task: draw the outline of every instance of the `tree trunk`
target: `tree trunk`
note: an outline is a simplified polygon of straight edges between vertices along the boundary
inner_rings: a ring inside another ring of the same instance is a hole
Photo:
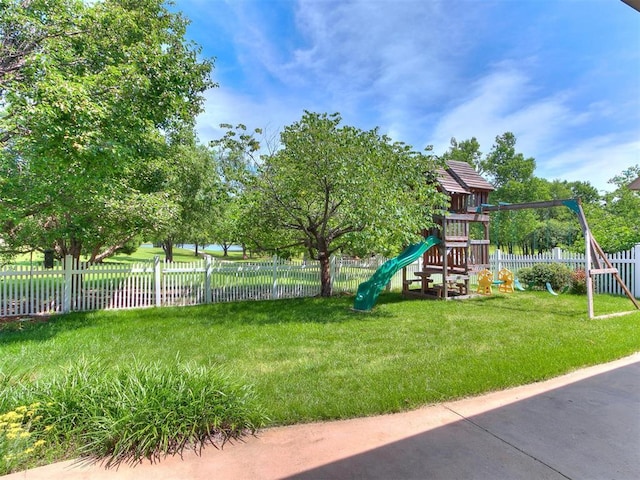
[[[223,250],[223,257],[228,257],[228,254],[229,244],[226,244],[224,241],[221,245]]]
[[[162,246],[164,253],[165,251],[165,261],[168,262],[173,262],[173,243],[172,239],[166,239],[162,242]]]
[[[246,244],[242,243],[242,255],[244,260],[246,260],[248,258],[247,255],[247,251]]]
[[[195,255],[197,258],[198,254],[198,246],[199,248],[197,241],[195,244]]]
[[[330,258],[327,252],[320,252],[319,255],[320,270],[321,290],[321,297],[330,297],[332,293],[331,277],[330,264]]]

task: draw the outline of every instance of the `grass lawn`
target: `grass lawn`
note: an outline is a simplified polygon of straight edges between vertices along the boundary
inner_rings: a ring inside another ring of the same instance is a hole
[[[383,294],[372,314],[351,311],[352,297],[216,304],[191,307],[79,313],[55,317],[46,322],[0,325],[0,371],[11,376],[26,372],[32,378],[47,378],[81,359],[99,362],[106,368],[138,362],[171,365],[190,362],[207,367],[218,366],[240,381],[254,385],[259,400],[275,425],[370,415],[414,408],[422,405],[543,380],[585,366],[613,360],[640,350],[640,313],[601,320],[587,320],[586,297],[567,295],[554,297],[545,292],[520,292],[459,302],[404,300],[398,293]],[[596,314],[627,310],[632,307],[626,298],[596,295]]]
[[[161,247],[140,247],[132,255],[121,254],[117,254],[105,260],[105,263],[133,263],[149,261],[153,260],[155,256],[159,256],[162,261],[164,261],[165,255]],[[225,260],[239,262],[244,262],[259,261],[269,257],[254,256],[246,260],[242,259],[242,252],[230,251],[227,257],[224,257],[222,251],[214,250],[205,250],[204,253],[221,260]],[[32,265],[42,266],[44,259],[44,255],[38,251],[31,254],[20,254],[13,258],[10,263],[13,265]],[[174,262],[191,262],[200,260],[201,256],[196,256],[194,251],[182,248],[174,247]],[[204,252],[200,248],[199,253]]]

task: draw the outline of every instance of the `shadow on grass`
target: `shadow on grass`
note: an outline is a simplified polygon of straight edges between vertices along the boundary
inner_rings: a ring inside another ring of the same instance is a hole
[[[194,308],[192,315],[212,324],[237,323],[256,325],[266,325],[290,323],[311,323],[324,324],[360,321],[389,316],[387,312],[359,312],[353,310],[353,297],[349,296],[341,296],[343,297],[290,299],[249,302],[239,302],[221,303],[209,306],[203,306]]]
[[[426,305],[434,305],[434,314],[443,315],[453,307],[468,310],[469,316],[473,317],[486,307],[489,315],[499,316],[502,311],[506,317],[517,317],[526,320],[533,315],[580,319],[586,317],[586,299],[582,297],[551,297],[529,293],[525,294],[495,295],[460,301],[443,302],[439,301],[406,299],[398,292],[386,292],[380,295],[376,307],[370,312],[357,312],[352,309],[354,297],[350,296],[340,296],[329,298],[308,298],[220,303],[187,307],[169,307],[113,311],[78,312],[70,314],[53,316],[45,321],[39,320],[0,324],[0,347],[14,342],[45,341],[61,333],[92,327],[105,322],[113,326],[121,323],[130,326],[136,323],[147,326],[153,323],[170,321],[177,326],[187,327],[191,324],[210,325],[273,325],[291,323],[335,324],[385,319],[394,320],[399,314],[395,306],[406,305],[408,314],[413,315],[412,309],[416,308],[416,314],[423,314],[417,310]]]
[[[51,316],[45,320],[41,319],[0,323],[0,346],[16,342],[34,341],[39,342],[48,340],[59,334],[94,326],[98,323],[107,322],[112,324],[137,322],[142,325],[147,325],[151,322],[174,322],[176,326],[188,327],[189,324],[222,325],[267,325],[291,323],[311,323],[324,324],[363,321],[374,318],[391,317],[389,312],[356,312],[352,310],[353,297],[344,296],[329,298],[308,298],[256,301],[242,301],[183,307],[170,307],[122,310],[80,312]],[[395,303],[402,300],[390,293],[383,299],[388,303]]]
[[[54,337],[59,334],[75,330],[89,326],[92,320],[89,316],[94,312],[83,312],[77,313],[55,315],[44,317],[35,316],[30,318],[0,323],[0,348],[5,345],[17,342],[23,342],[27,341],[32,342],[46,341]]]

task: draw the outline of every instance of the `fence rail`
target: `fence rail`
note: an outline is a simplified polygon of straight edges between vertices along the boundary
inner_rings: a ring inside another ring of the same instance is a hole
[[[320,267],[317,261],[289,261],[276,258],[265,262],[237,263],[220,261],[207,257],[200,261],[185,263],[165,263],[156,257],[154,261],[135,264],[110,264],[92,265],[76,264],[68,256],[64,263],[51,269],[26,266],[6,266],[0,269],[0,317],[23,316],[93,310],[192,305],[218,302],[273,299],[316,296],[320,294]],[[334,293],[356,292],[359,284],[369,278],[384,261],[381,257],[357,260],[334,257],[331,261],[331,275]],[[573,269],[585,268],[584,256],[555,249],[550,253],[533,256],[511,255],[496,250],[490,257],[491,268],[495,272],[504,267],[514,271],[540,263],[561,262]],[[629,251],[608,256],[624,281],[636,297],[640,297],[640,244]],[[610,274],[597,277],[596,290],[601,293],[624,294]],[[399,271],[390,281],[390,289],[402,288],[402,277]],[[407,267],[410,273],[422,269],[419,261]]]

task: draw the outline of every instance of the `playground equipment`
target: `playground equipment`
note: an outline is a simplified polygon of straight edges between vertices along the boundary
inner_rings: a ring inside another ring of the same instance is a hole
[[[553,289],[552,285],[548,282],[546,282],[545,286],[548,292],[553,295],[556,296],[560,295],[559,294],[553,290]],[[560,293],[560,294],[564,294],[565,293],[569,290],[569,286],[567,284],[562,290]]]
[[[484,269],[478,273],[478,283],[477,292],[484,295],[488,295],[492,293],[493,274],[489,269]]]
[[[423,241],[412,245],[406,249],[398,256],[385,262],[374,274],[368,281],[364,282],[359,285],[354,304],[354,309],[360,311],[368,311],[372,309],[380,293],[386,286],[397,271],[412,263],[421,257],[425,251],[440,243],[440,239],[431,235]]]
[[[514,293],[514,274],[509,270],[503,267],[498,273],[499,291],[505,293]]]
[[[617,270],[608,259],[606,255],[591,233],[579,199],[559,199],[555,200],[514,204],[502,204],[498,205],[482,204],[477,208],[477,212],[481,213],[494,211],[545,208],[563,206],[568,208],[577,215],[585,241],[586,276],[588,307],[588,314],[590,319],[608,317],[633,313],[633,311],[621,312],[614,314],[595,316],[593,301],[593,285],[594,277],[601,275],[612,275],[633,304],[636,309],[640,309],[640,305],[623,281]]]
[[[451,200],[449,210],[446,214],[434,215],[433,222],[436,226],[423,232],[424,236],[436,236],[442,241],[424,253],[417,269],[403,269],[403,295],[412,298],[423,298],[447,300],[453,298],[466,298],[471,294],[470,279],[472,275],[489,267],[489,215],[476,212],[477,207],[488,201],[489,194],[494,188],[467,163],[458,161],[448,161],[445,167],[437,171],[440,192],[447,194]],[[472,223],[480,224],[481,228],[475,229],[475,237],[472,235]]]
[[[379,294],[395,272],[402,268],[403,295],[408,297],[448,299],[453,298],[465,298],[469,296],[469,280],[471,275],[490,268],[489,255],[489,212],[544,208],[565,206],[577,215],[585,240],[588,308],[589,318],[601,318],[612,315],[595,316],[593,304],[593,282],[596,275],[612,275],[638,310],[640,306],[591,233],[579,199],[570,199],[512,204],[504,203],[493,205],[487,203],[489,194],[495,189],[466,162],[448,161],[445,167],[437,171],[439,191],[450,196],[450,210],[442,215],[434,215],[433,220],[436,226],[422,232],[424,237],[428,237],[426,241],[411,246],[399,256],[380,267],[371,279],[359,286],[354,308],[358,310],[371,310]],[[524,290],[520,282],[510,276],[510,283],[503,281],[504,291]],[[407,266],[420,259],[420,269],[408,275]],[[476,229],[478,238],[471,238],[471,223],[479,223],[483,227]]]
[[[417,244],[409,247],[411,255],[403,253],[399,258],[400,262],[381,267],[370,280],[360,285],[354,305],[355,310],[368,310],[372,308],[379,292],[389,280],[391,271],[395,272],[398,265],[402,268],[403,296],[418,298],[434,298],[446,300],[453,297],[464,298],[469,296],[469,281],[472,274],[489,267],[489,215],[475,212],[477,208],[488,201],[489,194],[494,188],[467,163],[459,161],[448,161],[446,167],[438,170],[438,190],[450,196],[450,209],[446,214],[434,215],[432,224],[437,226],[421,231],[423,237],[439,240],[429,242],[429,248],[418,248],[422,253],[414,255],[418,250]],[[470,234],[470,225],[473,221],[483,225],[481,238],[475,240]],[[418,259],[420,270],[408,272],[406,267]],[[410,256],[412,261],[403,261]]]

